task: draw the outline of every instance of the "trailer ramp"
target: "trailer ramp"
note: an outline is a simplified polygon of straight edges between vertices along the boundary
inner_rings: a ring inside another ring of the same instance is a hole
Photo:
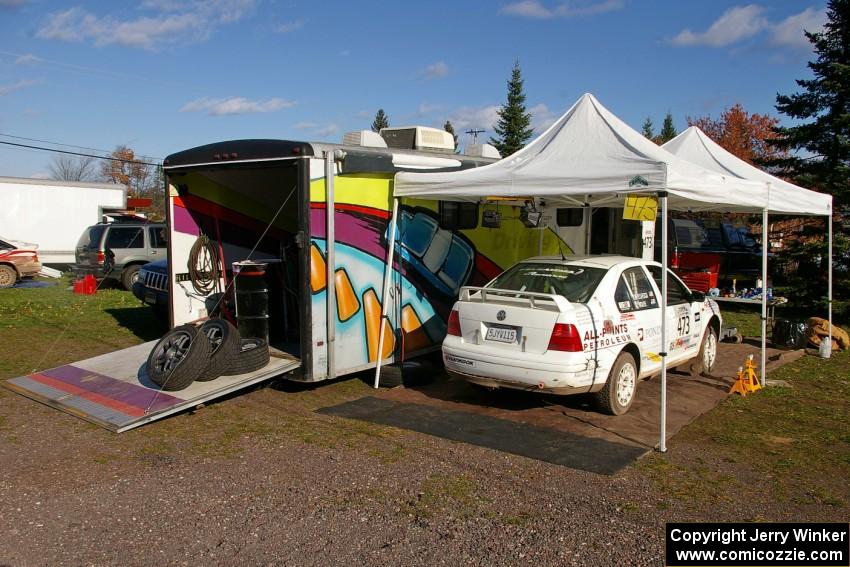
[[[299,359],[276,349],[270,349],[271,357],[268,366],[254,372],[235,376],[222,376],[212,381],[194,383],[184,390],[173,392],[161,391],[145,374],[145,362],[156,341],[153,341],[55,368],[4,381],[5,386],[15,392],[119,433],[198,405],[259,382],[297,369],[301,364]]]

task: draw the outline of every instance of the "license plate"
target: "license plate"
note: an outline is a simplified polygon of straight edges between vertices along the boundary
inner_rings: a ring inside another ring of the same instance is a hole
[[[144,295],[144,302],[150,304],[156,304],[156,293],[152,291],[146,291]]]
[[[517,329],[498,327],[489,327],[486,334],[486,339],[488,340],[506,343],[515,343],[517,336]]]

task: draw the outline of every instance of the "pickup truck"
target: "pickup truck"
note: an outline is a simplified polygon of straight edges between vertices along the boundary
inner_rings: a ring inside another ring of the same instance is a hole
[[[680,276],[689,272],[708,271],[717,274],[718,285],[729,284],[734,277],[748,282],[760,277],[762,265],[761,246],[746,227],[735,225],[731,222],[714,219],[674,219],[669,220],[668,231],[668,241],[669,265]],[[661,225],[659,221],[656,225],[655,257],[659,262],[661,257],[660,248]]]

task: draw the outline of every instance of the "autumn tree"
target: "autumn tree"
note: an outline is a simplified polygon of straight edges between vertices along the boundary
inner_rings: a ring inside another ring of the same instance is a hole
[[[94,181],[99,177],[95,163],[95,158],[88,156],[76,156],[57,154],[52,160],[48,168],[52,179],[63,181],[77,182]]]
[[[784,151],[770,143],[778,137],[775,129],[779,123],[778,118],[772,117],[767,114],[750,113],[746,112],[740,103],[735,105],[723,111],[717,119],[707,116],[696,118],[687,117],[688,125],[698,127],[722,147],[739,158],[751,164],[763,165],[783,155]]]
[[[141,156],[137,156],[132,148],[122,145],[116,148],[108,157],[101,162],[101,176],[104,181],[123,185],[127,187],[127,194],[131,197],[149,198],[153,200],[152,212],[157,215],[164,215],[164,188],[161,167],[152,163],[147,159]]]
[[[454,143],[454,149],[456,153],[458,149],[458,137],[452,124],[448,119],[444,125],[444,130],[452,135]]]
[[[533,133],[531,126],[531,114],[527,112],[525,104],[526,98],[524,91],[519,62],[516,60],[508,83],[507,102],[498,111],[498,120],[493,129],[499,138],[490,138],[490,143],[494,145],[503,157],[509,156],[522,148],[531,137]]]
[[[377,112],[371,126],[371,130],[375,132],[380,132],[381,128],[386,128],[390,126],[390,124],[387,116],[381,107]]]
[[[653,140],[655,136],[653,130],[654,126],[652,121],[649,115],[644,122],[642,126],[642,134],[648,139]]]

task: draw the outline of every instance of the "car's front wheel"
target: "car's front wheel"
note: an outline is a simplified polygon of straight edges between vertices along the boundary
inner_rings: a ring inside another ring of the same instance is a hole
[[[626,413],[634,400],[638,379],[638,370],[634,357],[627,352],[621,352],[617,358],[610,372],[606,383],[603,389],[596,393],[596,401],[599,409],[612,415],[620,415]]]
[[[708,327],[703,338],[698,356],[691,361],[690,366],[691,373],[699,375],[710,373],[713,368],[716,361],[718,340],[717,342],[717,334],[713,327]]]

